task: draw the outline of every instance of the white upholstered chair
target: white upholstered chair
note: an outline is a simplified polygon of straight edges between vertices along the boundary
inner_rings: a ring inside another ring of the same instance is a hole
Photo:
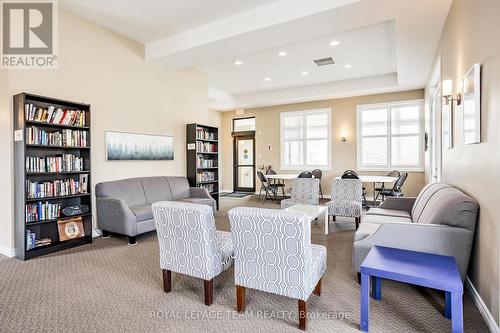
[[[362,182],[358,179],[336,179],[332,180],[331,199],[327,204],[329,217],[331,215],[334,221],[336,216],[350,217],[355,219],[356,229],[358,229],[361,217],[362,210],[363,194]]]
[[[245,288],[250,288],[289,297],[298,300],[299,316],[299,327],[305,330],[307,313],[306,302],[312,292],[320,296],[321,289],[321,278],[326,269],[326,248],[323,246],[311,244],[311,222],[305,213],[271,209],[249,208],[234,208],[229,211],[229,217],[234,245],[235,269],[235,280],[237,296],[237,311],[242,312],[245,308]]]
[[[313,205],[319,205],[319,190],[320,180],[316,178],[297,178],[292,180],[291,195],[290,199],[285,199],[281,201],[281,208],[283,209],[287,208],[296,204]]]
[[[160,249],[160,263],[163,273],[164,292],[171,292],[171,271],[199,278],[204,280],[205,305],[211,305],[213,301],[213,278],[217,276],[232,265],[233,259],[233,246],[230,232],[216,231],[212,207],[207,205],[165,201],[160,201],[152,205],[153,212]]]

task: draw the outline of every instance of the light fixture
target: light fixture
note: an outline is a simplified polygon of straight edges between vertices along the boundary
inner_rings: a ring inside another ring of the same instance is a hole
[[[267,77],[263,79],[265,80],[263,81],[271,81],[271,78]]]
[[[459,92],[454,98],[453,95],[453,84],[452,80],[444,80],[442,83],[442,93],[443,97],[445,100],[446,105],[448,105],[454,101],[456,101],[458,106],[459,105],[461,104],[461,95]]]
[[[239,60],[237,60],[233,63],[236,65],[238,65],[238,66],[243,64],[243,62]]]
[[[330,42],[329,45],[333,47],[334,46],[336,46],[340,44],[338,41],[334,40]]]
[[[239,107],[235,109],[235,114],[238,115],[244,115],[244,108]]]
[[[287,56],[287,52],[285,51],[281,51],[277,54],[282,57]]]
[[[341,130],[340,137],[340,141],[342,142],[346,142],[347,140],[347,132],[348,131],[344,130],[342,132]]]
[[[343,66],[345,67],[343,68],[348,69],[352,67],[352,65],[351,64],[347,64]]]
[[[306,71],[302,71],[304,72],[301,72],[302,77],[303,76],[306,76],[310,73]]]

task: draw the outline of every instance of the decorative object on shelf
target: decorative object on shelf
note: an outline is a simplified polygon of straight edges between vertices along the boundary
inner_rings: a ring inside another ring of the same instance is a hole
[[[449,104],[443,103],[442,108],[442,147],[448,149],[453,148],[453,107]]]
[[[106,161],[133,160],[174,160],[174,151],[173,136],[140,134],[120,132],[106,131]]]
[[[59,241],[64,241],[72,239],[84,237],[85,235],[83,224],[82,217],[75,217],[77,218],[61,219],[57,221],[58,226]]]
[[[89,206],[87,205],[75,205],[73,206],[68,206],[63,208],[62,210],[62,214],[65,216],[72,216],[85,214],[89,212]]]
[[[481,142],[481,64],[474,64],[470,70],[465,75],[462,80],[463,88],[462,126],[462,140],[463,144],[473,144]]]

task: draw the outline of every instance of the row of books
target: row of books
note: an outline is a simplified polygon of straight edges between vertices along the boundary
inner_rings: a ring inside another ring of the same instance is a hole
[[[196,137],[201,140],[215,140],[215,133],[202,128],[197,128]]]
[[[77,180],[73,179],[64,179],[62,180],[57,180],[51,181],[39,182],[28,180],[26,182],[26,192],[27,198],[36,198],[57,197],[61,196],[74,195],[83,193],[87,193],[88,179],[84,185],[84,181]],[[81,175],[80,179],[82,179],[82,176],[89,176],[87,175]]]
[[[29,173],[52,172],[61,172],[84,171],[84,159],[73,154],[64,154],[48,157],[26,157],[26,171]]]
[[[203,167],[207,168],[210,167],[216,167],[217,165],[216,160],[208,159],[204,159],[203,156],[197,156],[197,166],[198,168]]]
[[[197,141],[196,146],[197,144],[197,152],[217,152],[217,146],[218,145],[207,142],[205,142]]]
[[[215,172],[202,171],[197,173],[197,182],[201,182],[212,181],[216,180],[216,177]]]
[[[215,185],[217,184],[200,184],[199,187],[207,189],[208,192],[211,193],[216,192],[215,189],[216,191]]]
[[[64,129],[60,131],[52,132],[48,132],[33,126],[26,128],[26,143],[29,144],[56,146],[81,147],[87,147],[87,137],[88,133],[87,131],[77,130]]]
[[[48,108],[44,108],[38,107],[32,104],[25,104],[25,115],[26,121],[43,122],[43,123],[54,124],[68,125],[77,126],[86,126],[86,111],[74,110],[63,110],[60,108],[55,109],[55,106],[49,106]]]
[[[25,213],[26,223],[56,219],[60,217],[61,208],[61,204],[52,204],[48,202],[39,202],[35,203],[26,205]]]
[[[31,250],[31,249],[42,246],[49,245],[53,242],[50,238],[37,239],[36,233],[31,231],[32,230],[26,230],[26,242],[27,242],[26,246],[27,250]]]

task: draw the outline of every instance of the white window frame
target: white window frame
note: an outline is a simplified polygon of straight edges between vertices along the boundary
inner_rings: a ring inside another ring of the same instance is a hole
[[[414,172],[424,172],[424,153],[424,138],[425,128],[424,105],[424,99],[415,99],[413,100],[408,100],[370,104],[363,104],[357,105],[356,125],[357,147],[357,169],[360,171],[389,171],[394,170]],[[393,165],[391,156],[392,152],[391,146],[392,142],[391,119],[391,108],[397,106],[405,105],[406,104],[418,104],[420,108],[419,117],[419,166],[409,165]],[[361,112],[367,109],[380,108],[384,107],[387,108],[387,165],[362,165],[362,131]]]
[[[331,108],[320,108],[316,109],[312,109],[296,111],[280,112],[280,164],[282,170],[297,170],[301,171],[314,169],[318,168],[324,170],[331,170],[332,141],[332,136],[331,132],[332,128],[332,115]],[[325,139],[313,139],[307,140],[306,134],[307,124],[307,114],[313,114],[316,113],[327,113],[327,138],[326,136],[327,144],[327,165],[307,165],[307,141],[323,140]],[[284,117],[292,114],[293,116],[302,115],[304,118],[302,130],[303,130],[303,159],[304,163],[301,165],[286,166],[284,162],[284,151],[285,153],[284,144]]]

